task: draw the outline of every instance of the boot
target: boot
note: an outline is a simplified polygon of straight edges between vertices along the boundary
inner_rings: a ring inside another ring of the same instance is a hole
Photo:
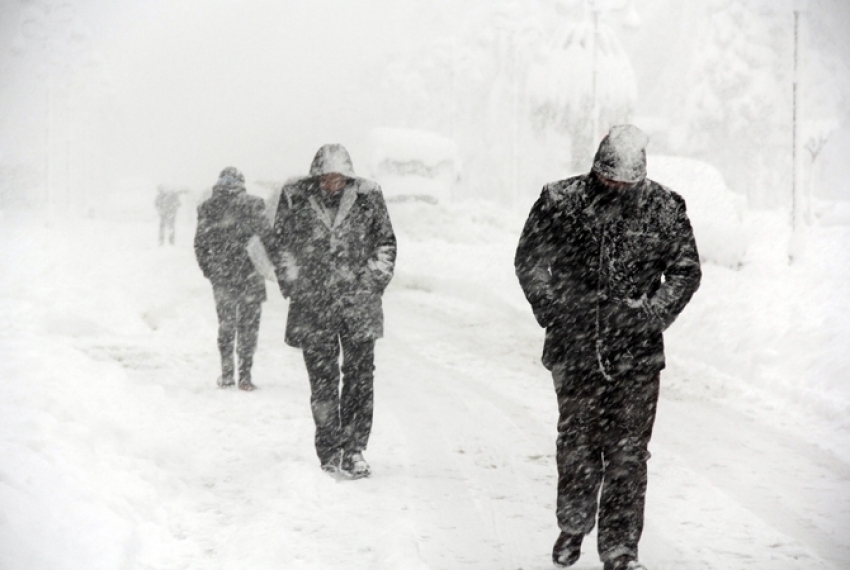
[[[247,356],[239,354],[238,358],[239,362],[239,381],[238,386],[240,390],[249,391],[254,391],[257,387],[252,383],[251,376],[251,371],[253,360],[252,356]]]
[[[340,449],[321,461],[321,469],[333,477],[337,477],[341,474],[342,452]]]
[[[235,374],[234,364],[232,356],[228,357],[222,356],[221,361],[221,365],[222,373],[219,377],[217,383],[219,387],[224,388],[230,387],[235,384],[234,380]]]
[[[583,537],[583,534],[569,534],[562,531],[559,536],[554,545],[552,555],[554,564],[559,567],[567,567],[572,565],[580,558],[580,549]]]
[[[363,457],[362,452],[347,452],[343,458],[342,469],[350,478],[357,479],[367,477],[372,473],[370,467]]]

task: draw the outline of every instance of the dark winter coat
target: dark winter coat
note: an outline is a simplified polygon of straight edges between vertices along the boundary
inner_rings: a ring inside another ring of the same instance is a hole
[[[383,334],[382,294],[393,276],[396,254],[396,240],[381,189],[376,183],[354,176],[347,152],[340,145],[325,145],[318,153],[311,169],[311,175],[286,184],[281,192],[269,252],[275,265],[281,291],[290,301],[286,332],[286,343],[297,348],[316,343],[333,342],[337,335],[344,333],[361,340],[380,338]],[[349,177],[346,186],[334,197],[320,189],[318,176],[329,172],[340,172]]]
[[[237,295],[246,301],[261,302],[267,300],[263,277],[255,270],[246,250],[246,245],[254,234],[266,239],[269,231],[267,220],[264,215],[264,202],[261,198],[248,195],[242,184],[231,188],[226,184],[219,183],[213,189],[212,196],[198,207],[198,219],[194,247],[197,261],[204,275],[217,288],[222,288],[232,295]]]
[[[542,362],[548,369],[560,364],[576,371],[600,367],[608,378],[632,372],[653,372],[665,367],[662,333],[676,318],[698,287],[701,276],[697,249],[683,199],[674,192],[648,179],[643,179],[622,198],[615,197],[598,182],[593,173],[545,185],[527,220],[516,252],[515,269],[522,288],[540,325],[547,329]]]

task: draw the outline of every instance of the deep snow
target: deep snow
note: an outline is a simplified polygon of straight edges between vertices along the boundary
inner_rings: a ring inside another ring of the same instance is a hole
[[[155,222],[55,218],[47,225],[37,215],[6,211],[0,218],[0,452],[0,568],[7,570],[66,569],[228,569],[233,568],[550,569],[549,554],[555,536],[555,399],[548,374],[538,362],[543,338],[513,276],[513,252],[527,208],[511,212],[487,203],[434,205],[411,202],[390,205],[399,243],[398,272],[385,297],[386,338],[378,342],[375,425],[367,457],[375,473],[369,480],[338,482],[321,473],[313,450],[308,381],[299,352],[283,345],[286,303],[269,284],[255,366],[256,393],[216,389],[215,317],[210,287],[196,267],[191,248],[193,224],[181,215],[176,247],[157,247]],[[850,228],[840,225],[813,227],[791,244],[787,221],[778,213],[747,214],[742,218],[749,243],[741,270],[706,263],[702,287],[666,336],[668,362],[653,442],[643,560],[650,570],[706,569],[729,570],[839,569],[850,567],[850,419],[850,324]],[[576,569],[601,568],[591,534]]]

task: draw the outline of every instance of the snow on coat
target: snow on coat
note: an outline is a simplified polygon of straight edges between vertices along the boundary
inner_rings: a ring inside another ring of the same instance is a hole
[[[242,175],[236,169],[228,168],[223,171],[213,190],[212,196],[203,202],[198,208],[198,220],[194,243],[196,258],[204,275],[216,287],[222,287],[233,293],[237,293],[247,300],[265,301],[266,293],[263,278],[256,270],[246,248],[252,236],[268,237],[269,228],[264,213],[264,202],[261,198],[247,195]]]
[[[375,183],[354,175],[349,155],[341,145],[324,145],[317,154],[310,171],[311,176],[295,180],[283,186],[268,252],[275,264],[282,294],[290,299],[285,341],[291,346],[302,347],[313,342],[323,342],[344,333],[359,339],[374,339],[383,336],[382,294],[393,276],[397,248],[395,236],[380,187]],[[346,187],[333,198],[320,188],[318,176],[334,172],[347,176]]]
[[[633,372],[654,372],[665,367],[662,333],[677,317],[699,286],[701,274],[697,249],[684,200],[673,191],[645,178],[618,196],[605,188],[592,173],[552,183],[544,187],[527,220],[516,251],[515,266],[517,277],[540,325],[547,329],[542,362],[550,369],[559,363],[577,371],[600,367],[607,377]]]

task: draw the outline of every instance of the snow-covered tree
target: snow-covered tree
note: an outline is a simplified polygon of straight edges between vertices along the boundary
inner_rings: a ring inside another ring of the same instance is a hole
[[[535,2],[519,2],[515,0],[501,0],[497,2],[435,3],[429,17],[445,34],[431,40],[413,55],[401,54],[386,64],[383,82],[398,126],[431,130],[453,138],[458,144],[465,167],[467,188],[474,194],[482,194],[508,202],[515,200],[521,171],[529,153],[526,144],[530,127],[525,84],[530,62],[543,39],[539,5]]]
[[[789,203],[791,188],[793,31],[792,13],[781,5],[765,0],[712,0],[708,7],[708,25],[695,53],[689,79],[684,89],[678,138],[680,150],[712,162],[722,169],[732,187],[748,196],[754,206],[769,207]]]
[[[633,111],[637,95],[636,79],[629,59],[612,28],[602,22],[596,24],[587,21],[578,23],[566,23],[560,33],[556,42],[533,68],[529,79],[530,105],[535,129],[539,132],[549,129],[568,136],[571,143],[571,170],[578,171],[587,169],[592,160],[596,145],[611,125],[628,122]]]

